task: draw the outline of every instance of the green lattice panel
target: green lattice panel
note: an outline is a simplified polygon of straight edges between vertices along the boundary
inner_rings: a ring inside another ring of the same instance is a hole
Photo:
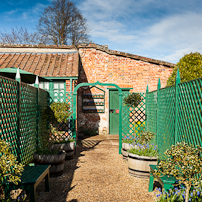
[[[188,82],[182,83],[178,85],[179,92],[178,101],[178,123],[177,121],[178,133],[177,139],[176,141],[182,142],[182,141],[186,142],[190,145],[191,144],[195,146],[198,145],[202,146],[202,79],[198,79]]]
[[[37,115],[36,117],[37,107],[37,89],[24,83],[21,83],[21,92],[20,99],[21,103],[20,108],[20,159],[23,164],[27,164],[28,163],[32,160],[36,147],[36,121]]]
[[[39,98],[38,99],[38,143],[40,147],[41,139],[42,135],[47,131],[48,127],[48,118],[45,113],[46,110],[49,105],[49,93],[47,91],[40,89],[39,88],[38,94]]]
[[[147,109],[146,114],[147,115],[146,122],[146,130],[149,131],[154,132],[152,133],[157,133],[157,91],[155,91],[147,93],[146,98],[146,111]]]
[[[0,126],[0,135],[1,139],[6,140],[4,141],[10,142],[11,149],[13,154],[15,154],[15,156],[17,156],[18,150],[18,136],[17,129],[18,109],[18,84],[16,81],[6,78],[0,76]]]
[[[157,117],[158,121],[157,126],[157,143],[159,151],[159,154],[160,158],[164,158],[164,152],[168,149],[174,144],[175,144],[175,139],[174,141],[175,134],[174,132],[175,130],[175,88],[173,85],[172,87],[160,89],[158,93],[158,112]]]
[[[142,101],[141,102],[135,109],[131,107],[128,107],[123,104],[122,121],[122,137],[124,138],[128,137],[132,138],[139,134],[143,131],[145,130],[145,95],[144,93],[140,93],[142,97]],[[123,96],[123,100],[126,96],[127,97],[128,94],[124,94]]]

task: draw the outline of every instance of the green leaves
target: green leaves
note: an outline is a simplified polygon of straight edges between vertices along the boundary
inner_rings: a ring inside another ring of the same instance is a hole
[[[186,193],[186,199],[188,196],[189,191],[192,185],[197,185],[198,181],[202,180],[202,151],[202,147],[198,146],[196,148],[188,145],[187,143],[183,142],[175,144],[170,149],[165,152],[165,154],[168,158],[164,161],[160,161],[159,166],[158,165],[159,170],[154,170],[155,174],[160,175],[171,175],[175,176],[176,179],[179,180],[179,184],[183,184],[182,183],[186,186],[186,190],[188,193]]]
[[[50,107],[53,112],[55,119],[56,117],[57,122],[62,123],[60,122],[65,123],[67,122],[70,115],[70,111],[69,113],[70,107],[68,103],[59,103],[53,102]]]
[[[140,102],[141,102],[142,98],[140,94],[138,93],[132,93],[130,94],[126,97],[125,97],[123,101],[124,101],[124,105],[125,104],[129,107],[135,107],[133,108],[137,107]]]
[[[181,82],[183,82],[195,79],[202,77],[202,56],[201,54],[196,52],[197,53],[191,53],[186,55],[180,59],[180,60],[176,65],[171,76],[169,78],[167,82],[167,86],[170,86],[175,84],[175,80],[177,72],[178,67],[179,69],[181,80]]]
[[[9,143],[6,142],[2,140],[0,140],[0,180],[2,183],[6,180],[7,180],[14,183],[14,184],[18,184],[18,183],[20,180],[20,176],[23,171],[23,167],[24,167],[20,162],[18,165],[18,160],[17,162],[15,155],[10,152],[10,148]]]

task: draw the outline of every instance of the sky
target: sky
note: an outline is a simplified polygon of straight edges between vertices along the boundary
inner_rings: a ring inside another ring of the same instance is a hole
[[[80,11],[83,16],[87,19],[87,23],[92,42],[100,45],[108,45],[109,49],[151,58],[173,63],[177,63],[185,54],[189,54],[191,52],[199,52],[202,54],[202,0],[72,0]],[[39,18],[44,9],[50,4],[52,0],[0,0],[0,32],[9,32],[11,28],[22,27],[27,28],[28,31],[32,32],[36,31],[36,26],[38,23]]]

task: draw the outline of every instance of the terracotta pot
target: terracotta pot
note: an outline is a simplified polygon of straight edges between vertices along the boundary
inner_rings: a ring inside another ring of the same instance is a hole
[[[57,176],[62,174],[64,169],[65,157],[65,151],[61,151],[61,153],[57,154],[39,154],[35,153],[33,154],[34,160],[35,163],[39,165],[47,165],[47,164],[51,165],[50,170],[49,169],[51,177],[52,176],[57,175]]]
[[[129,153],[128,156],[128,164],[129,174],[136,177],[145,178],[149,178],[150,174],[150,169],[149,165],[157,165],[158,161],[157,162],[157,157],[140,156],[135,154]]]
[[[62,151],[63,150],[64,150],[66,154],[66,159],[70,159],[73,158],[75,150],[75,142],[66,142],[68,143],[55,144],[51,147],[54,149]]]

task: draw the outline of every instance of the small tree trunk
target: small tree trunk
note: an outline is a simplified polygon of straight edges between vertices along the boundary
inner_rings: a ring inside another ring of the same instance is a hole
[[[189,198],[189,195],[190,187],[187,183],[186,185],[185,183],[186,189],[185,202],[188,202]]]

